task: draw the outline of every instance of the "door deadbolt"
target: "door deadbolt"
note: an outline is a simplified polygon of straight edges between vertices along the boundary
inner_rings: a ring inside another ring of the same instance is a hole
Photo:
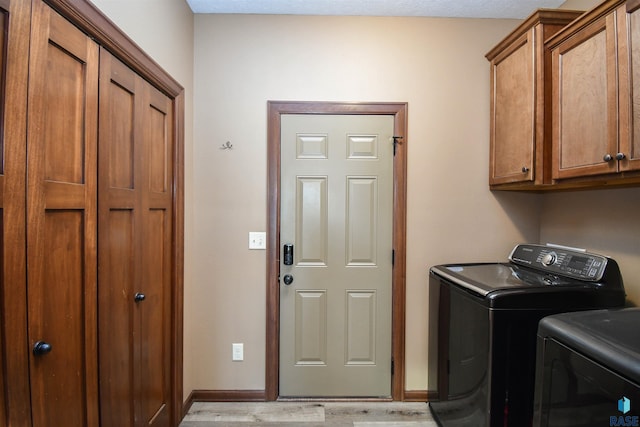
[[[294,259],[294,248],[292,244],[285,244],[283,248],[283,264],[286,265],[293,265]]]

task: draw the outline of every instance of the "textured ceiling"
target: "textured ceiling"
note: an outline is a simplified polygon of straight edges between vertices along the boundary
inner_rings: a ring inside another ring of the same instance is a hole
[[[186,0],[194,13],[245,14],[337,15],[376,16],[420,16],[443,17],[487,18],[512,18],[521,19],[525,18],[538,8],[555,8],[562,4],[565,0]]]

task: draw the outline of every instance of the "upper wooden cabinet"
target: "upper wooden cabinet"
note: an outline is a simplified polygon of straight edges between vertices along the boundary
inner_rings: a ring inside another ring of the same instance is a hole
[[[583,13],[570,10],[550,10],[542,9],[535,12],[486,55],[491,64],[491,125],[490,174],[489,181],[492,188],[527,188],[550,183],[550,169],[544,166],[550,161],[550,111],[549,107],[550,93],[550,51],[545,48],[544,41]]]
[[[552,177],[557,187],[562,188],[640,183],[640,80],[640,0],[608,0],[588,12],[547,41],[547,47],[552,51],[552,146]]]

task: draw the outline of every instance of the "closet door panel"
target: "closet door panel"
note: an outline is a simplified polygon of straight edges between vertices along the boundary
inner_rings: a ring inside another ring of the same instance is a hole
[[[171,155],[173,147],[172,106],[170,99],[146,83],[146,88],[144,145],[147,159],[142,165],[144,187],[141,195],[143,232],[141,237],[144,270],[143,285],[148,301],[141,305],[142,338],[143,359],[148,361],[142,380],[143,420],[150,425],[157,426],[168,425],[170,417],[171,385],[170,369],[171,365],[171,323],[172,315],[171,306],[172,206],[172,195],[169,184],[172,178]]]
[[[167,137],[167,112],[156,109],[163,106],[159,103],[149,105],[148,115],[149,119],[149,132],[148,136],[149,146],[149,191],[156,193],[167,193],[167,181],[169,173],[169,167],[168,160],[170,153],[168,153],[168,148],[169,141]]]
[[[52,346],[51,353],[33,357],[31,373],[31,388],[34,426],[68,425],[73,426],[83,426],[87,424],[85,409],[88,402],[84,390],[87,379],[84,372],[85,346],[85,325],[77,319],[84,317],[85,303],[83,270],[84,236],[83,212],[79,210],[46,210],[42,224],[42,235],[39,246],[42,256],[39,277],[30,274],[29,296],[30,336],[35,340],[44,340]]]
[[[5,308],[3,302],[3,296],[5,292],[4,255],[5,238],[4,225],[4,190],[5,180],[4,161],[5,157],[4,142],[4,135],[0,135],[0,304],[2,307],[2,315],[0,315],[0,323],[4,325],[5,321]],[[4,113],[6,102],[4,90],[6,57],[6,34],[9,15],[8,2],[0,2],[0,123],[4,122]],[[4,373],[5,361],[4,352],[6,348],[4,336],[4,331],[0,327],[0,425],[6,425],[7,411],[5,402],[7,393],[6,388],[7,388]]]
[[[25,200],[26,182],[26,131],[28,56],[31,7],[31,1],[0,0],[0,425],[27,425],[30,421],[29,374],[28,370],[29,352],[25,325],[27,321],[26,300],[26,204]]]
[[[146,300],[144,304],[140,304],[142,341],[141,350],[142,359],[147,362],[141,365],[142,395],[142,419],[150,425],[164,425],[168,422],[170,374],[169,369],[170,346],[168,331],[169,325],[168,321],[171,317],[170,308],[170,296],[168,291],[167,274],[167,254],[171,250],[165,238],[167,230],[171,226],[167,221],[167,212],[162,209],[152,209],[147,212],[145,223],[149,230],[146,234],[144,266],[146,266],[145,289]]]
[[[31,349],[30,370],[33,427],[57,425],[74,426],[93,426],[98,425],[96,308],[97,288],[96,240],[97,202],[96,184],[97,168],[97,117],[98,47],[93,41],[43,3],[34,2],[30,56],[29,103],[27,183],[28,336]]]
[[[99,271],[99,334],[101,426],[106,427],[123,427],[139,425],[136,421],[135,405],[140,373],[139,350],[135,340],[139,334],[138,307],[135,297],[141,279],[138,231],[143,225],[140,220],[139,187],[142,181],[141,176],[137,170],[142,159],[140,127],[142,103],[140,82],[133,72],[103,49],[100,54],[101,59],[100,76],[100,114],[99,169],[104,172],[99,175],[99,249],[98,253]]]
[[[169,183],[171,177],[170,156],[173,143],[170,100],[106,51],[101,50],[99,166],[101,171],[109,171],[99,176],[99,275],[99,290],[100,396],[102,409],[102,426],[169,426],[171,414],[171,314],[172,195]],[[122,264],[126,266],[118,274],[113,273]]]
[[[135,267],[134,250],[134,225],[133,211],[129,209],[109,209],[108,215],[100,217],[101,227],[108,227],[109,233],[100,236],[100,248],[109,248],[105,251],[100,250],[99,305],[105,310],[99,310],[100,388],[101,410],[101,426],[133,426],[135,422],[134,417],[134,401],[132,393],[134,389],[134,352],[132,331],[134,326],[133,288]]]

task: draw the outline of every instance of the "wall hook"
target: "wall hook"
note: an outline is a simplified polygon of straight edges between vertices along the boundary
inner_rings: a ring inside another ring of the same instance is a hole
[[[219,148],[222,150],[226,150],[229,149],[229,150],[233,148],[233,145],[229,142],[231,141],[226,141],[226,143],[222,144],[223,145]]]

